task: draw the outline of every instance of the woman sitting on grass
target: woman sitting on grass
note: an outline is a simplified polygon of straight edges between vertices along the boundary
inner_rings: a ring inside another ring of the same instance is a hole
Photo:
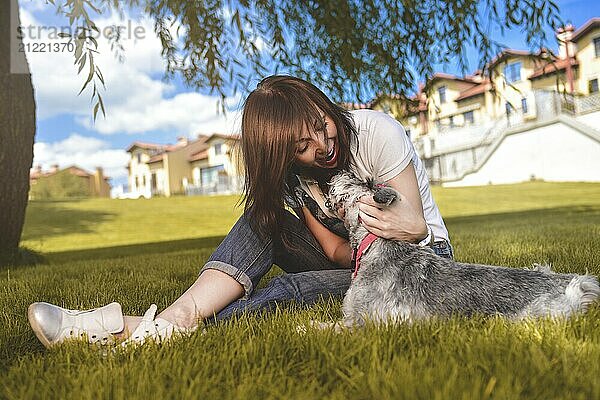
[[[378,236],[430,246],[439,256],[452,258],[452,250],[444,223],[431,194],[425,170],[402,126],[387,114],[370,110],[345,111],[309,82],[289,76],[272,76],[264,79],[245,101],[242,120],[241,149],[245,166],[244,213],[201,270],[199,276],[189,289],[155,318],[156,306],[152,305],[143,317],[123,317],[120,305],[113,303],[97,309],[84,311],[68,310],[45,303],[33,303],[29,309],[29,321],[37,336],[47,347],[70,338],[86,336],[90,341],[108,342],[115,338],[127,339],[126,343],[168,339],[174,332],[192,332],[203,319],[222,319],[242,310],[258,310],[289,301],[311,304],[324,296],[342,297],[351,283],[351,251],[344,225],[323,197],[328,179],[340,170],[350,170],[359,177],[386,183],[402,193],[401,200],[382,210],[370,197],[361,199],[361,219],[368,230]],[[272,279],[265,288],[255,290],[259,281],[271,268],[274,263],[287,272]],[[294,210],[297,217],[285,208],[286,204]]]

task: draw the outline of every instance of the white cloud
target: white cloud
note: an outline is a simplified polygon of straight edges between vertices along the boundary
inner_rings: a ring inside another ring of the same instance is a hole
[[[115,24],[125,27],[122,42],[125,60],[123,64],[119,63],[110,49],[108,41],[102,37],[98,38],[99,52],[94,58],[96,64],[101,70],[106,83],[106,89],[99,89],[108,113],[105,120],[100,110],[94,125],[92,120],[91,85],[80,96],[76,96],[87,77],[87,65],[78,76],[72,53],[66,52],[44,53],[27,52],[36,95],[38,118],[42,119],[62,114],[76,115],[75,122],[103,134],[127,133],[140,134],[146,131],[173,130],[173,135],[191,135],[197,132],[218,132],[227,133],[235,130],[236,117],[234,113],[226,118],[216,112],[217,97],[204,95],[194,92],[175,93],[175,85],[153,78],[164,71],[165,63],[160,54],[161,45],[153,30],[153,21],[147,17],[138,20],[130,19],[126,13],[123,21],[115,12],[108,16],[94,21],[102,33],[105,27]],[[43,22],[37,21],[29,8],[21,8],[21,26],[44,27]],[[141,38],[133,38],[135,29],[143,33]],[[237,105],[239,98],[229,99],[227,103]],[[177,25],[171,28],[174,38]],[[25,43],[34,40],[26,35]]]
[[[230,133],[238,131],[239,112],[228,112],[226,117],[217,114],[217,103],[216,98],[196,93],[187,92],[178,94],[169,99],[150,95],[143,99],[139,99],[139,104],[127,108],[127,112],[115,111],[106,119],[98,118],[94,125],[90,116],[77,117],[77,122],[89,129],[94,129],[103,134],[112,134],[123,132],[134,134],[154,130],[164,130],[174,132],[169,136],[192,135],[199,133]],[[230,104],[240,100],[236,99],[226,103]]]
[[[111,149],[108,142],[91,137],[81,135],[74,132],[64,140],[52,143],[38,142],[34,144],[34,158],[33,165],[36,166],[40,165],[44,171],[54,164],[58,164],[60,169],[75,165],[92,172],[98,167],[103,167],[105,175],[111,177],[113,182],[117,179],[127,177],[127,171],[125,167],[129,159],[129,155],[125,150],[119,149]]]
[[[20,0],[19,5],[20,7],[30,11],[41,11],[47,9],[48,5],[44,1],[36,0]]]

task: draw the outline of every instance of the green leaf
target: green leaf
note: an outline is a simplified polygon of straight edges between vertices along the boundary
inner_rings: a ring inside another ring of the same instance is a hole
[[[103,75],[100,70],[101,69],[97,68],[96,73],[96,74],[100,80],[104,87],[105,82],[103,76]]]
[[[87,54],[83,54],[83,56],[80,60],[80,64],[78,72],[78,74],[81,73],[81,72],[85,65],[86,64]]]
[[[96,39],[92,36],[88,36],[88,39],[94,44],[95,48],[98,48],[98,43]]]
[[[99,101],[95,106],[93,112],[93,119],[95,123],[96,120],[96,116],[100,105]]]
[[[94,74],[95,68],[94,64],[91,62],[91,58],[90,60],[90,65],[89,72],[90,70],[88,77],[86,81],[78,94],[79,96],[87,86],[92,79]]]
[[[103,114],[103,116],[106,117],[104,104],[101,96],[99,95],[98,94],[98,98]]]

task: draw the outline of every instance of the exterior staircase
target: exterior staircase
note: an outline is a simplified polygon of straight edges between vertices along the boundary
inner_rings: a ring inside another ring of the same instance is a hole
[[[508,117],[494,121],[491,127],[485,129],[478,139],[452,146],[436,147],[435,139],[421,138],[414,143],[416,150],[422,158],[429,176],[430,183],[438,184],[459,181],[468,175],[477,172],[489,159],[508,136],[554,124],[561,123],[587,136],[600,144],[600,131],[577,118],[581,115],[600,111],[600,95],[582,98],[546,91],[537,91],[535,95],[536,101],[536,114],[527,116],[517,113],[513,113]]]

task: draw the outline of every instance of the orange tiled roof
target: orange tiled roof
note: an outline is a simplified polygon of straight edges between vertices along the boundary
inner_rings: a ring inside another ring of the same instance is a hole
[[[538,68],[527,78],[533,79],[553,74],[559,71],[563,70],[568,66],[570,61],[571,66],[578,66],[578,62],[575,58],[565,59],[556,60],[553,62],[549,62]]]
[[[531,56],[534,54],[530,52],[531,51],[512,49],[505,49],[498,54],[489,62],[488,67],[490,69],[505,58],[509,56]]]
[[[197,161],[205,159],[209,158],[208,157],[208,149],[204,149],[191,155],[188,159],[189,162]]]
[[[43,172],[39,170],[34,170],[30,172],[30,179],[35,180],[43,177],[47,177],[52,176],[58,173],[66,170],[73,175],[81,177],[91,177],[95,175],[77,166],[73,165],[63,169],[58,169],[53,171],[49,171]],[[104,176],[105,181],[111,178]]]
[[[571,38],[571,41],[575,42],[581,38],[586,32],[595,27],[599,27],[600,25],[600,17],[594,17],[587,21],[587,22],[574,32]]]
[[[162,153],[151,157],[146,163],[148,164],[153,163],[162,162],[164,157],[164,153]]]
[[[489,79],[486,79],[479,84],[469,88],[459,93],[459,96],[454,101],[459,101],[479,95],[484,94],[490,87],[489,83]]]
[[[224,139],[229,140],[239,140],[240,138],[241,137],[237,134],[230,134],[232,135],[218,133],[214,133],[210,135],[206,140],[207,141],[215,137]]]
[[[67,168],[71,174],[82,177],[89,177],[93,175],[80,168],[76,166],[72,166]]]
[[[476,80],[471,76],[459,77],[451,74],[440,72],[435,72],[430,79],[430,81],[432,81],[438,79],[456,80],[466,82],[472,83],[476,83]]]
[[[130,152],[136,147],[149,150],[162,150],[170,145],[164,145],[152,143],[142,142],[137,141],[133,143],[125,150],[128,152]]]

